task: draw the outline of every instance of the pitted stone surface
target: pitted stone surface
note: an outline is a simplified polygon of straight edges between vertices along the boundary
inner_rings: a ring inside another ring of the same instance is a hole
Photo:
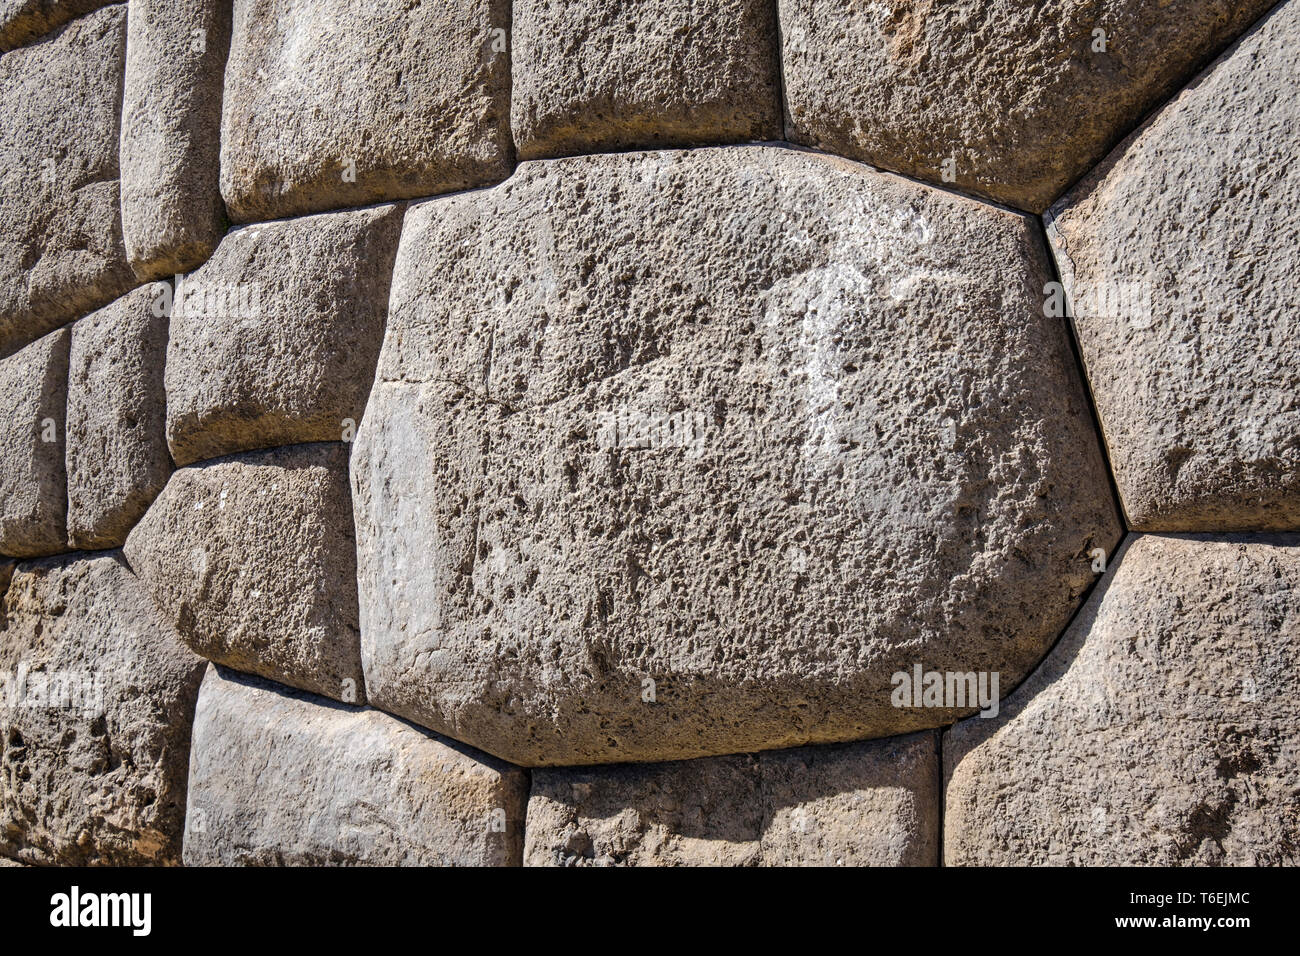
[[[72,325],[68,376],[66,460],[67,486],[67,539],[72,548],[97,549],[122,547],[129,532],[167,482],[173,468],[165,438],[165,395],[163,384],[169,321],[158,306],[166,288],[157,282],[140,288]]]
[[[184,858],[187,865],[332,865],[519,866],[528,783],[526,773],[492,758],[443,741],[392,716],[295,693],[252,678],[210,668],[202,686],[195,722]]]
[[[1173,102],[1166,106],[1054,208],[1050,235],[1066,287],[1075,301],[1075,325],[1119,489],[1132,528],[1151,531],[1300,531],[1300,324],[1293,290],[1300,254],[1292,237],[1300,233],[1300,88],[1300,2],[1282,5]]]
[[[1293,690],[1300,654],[1300,535],[1229,537],[1145,535],[1129,540],[1112,571],[1041,667],[1006,702],[999,718],[965,720],[945,735],[945,862],[950,865],[1294,865],[1300,861],[1300,761],[1295,732],[1300,712]]]
[[[593,0],[518,0],[513,4],[511,117],[515,143],[521,160],[620,149],[780,139],[781,107],[775,7],[764,0]]]
[[[69,555],[18,564],[0,609],[0,669],[6,685],[0,704],[0,854],[43,865],[174,865],[180,862],[190,730],[203,662],[188,651],[164,623],[117,552],[95,556]]]
[[[402,216],[401,206],[383,207],[249,226],[228,233],[209,262],[181,282],[181,305],[173,304],[166,373],[168,444],[178,464],[279,445],[351,439],[364,410],[382,340],[391,272]]]
[[[400,0],[234,0],[232,42],[225,75],[221,145],[221,191],[232,219],[243,223],[466,189],[505,179],[513,164],[510,126],[509,0],[482,0],[413,4]]]
[[[872,742],[665,763],[535,771],[529,804],[524,861],[529,866],[629,865],[902,866],[936,865],[938,857],[939,805],[939,759],[934,732]]]
[[[0,0],[0,53],[31,43],[73,19],[107,5],[111,0]]]
[[[126,4],[94,12],[35,45],[0,56],[0,102],[4,113],[0,128],[0,317],[0,357],[128,291],[137,281],[127,262],[121,234],[118,174],[118,142],[126,27]]]
[[[1249,0],[1235,5],[1216,0],[1163,3],[1070,0],[1052,5],[1020,0],[981,0],[958,7],[926,0],[861,3],[854,0],[779,0],[788,134],[792,140],[1040,213],[1140,120],[1270,7],[1275,0]]]
[[[1119,523],[1063,322],[1042,317],[1045,254],[1034,221],[849,163],[778,147],[734,147],[526,162],[506,185],[411,207],[400,244],[379,376],[352,457],[367,688],[375,705],[522,765],[663,760],[881,736],[942,724],[957,710],[893,707],[891,675],[917,664],[942,671],[999,671],[1004,690],[1029,671],[1056,638],[1093,580],[1089,551],[1118,543]]]
[[[237,456],[177,470],[126,542],[125,555],[166,617],[193,651],[220,664],[343,701],[362,703],[365,697],[359,656],[354,539],[347,482],[347,450],[341,443],[293,446]]]
[[[0,359],[0,555],[35,557],[66,551],[66,524],[65,419],[70,334],[61,328],[7,358]]]

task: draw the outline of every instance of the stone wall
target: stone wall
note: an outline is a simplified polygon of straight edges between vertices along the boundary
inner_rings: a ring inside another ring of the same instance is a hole
[[[645,865],[1280,864],[1300,862],[1300,708],[1290,687],[1300,666],[1300,340],[1292,284],[1300,217],[1300,0],[1062,3],[815,0],[12,0],[0,10],[0,854],[27,864],[282,864]]]

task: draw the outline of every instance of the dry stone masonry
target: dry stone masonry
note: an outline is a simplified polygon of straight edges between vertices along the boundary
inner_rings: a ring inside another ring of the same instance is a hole
[[[1178,4],[780,0],[0,0],[0,864],[628,866],[1251,865],[1300,864],[1300,769],[1293,684],[1300,638],[1300,352],[1293,286],[1300,203],[1300,0]]]

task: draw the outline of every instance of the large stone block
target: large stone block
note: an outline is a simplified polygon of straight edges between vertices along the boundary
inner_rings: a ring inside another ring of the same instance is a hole
[[[158,307],[167,288],[158,283],[143,286],[72,326],[67,397],[66,473],[67,477],[67,540],[73,548],[94,549],[119,547],[166,483],[173,467],[165,439],[165,395],[163,385],[169,322]]]
[[[0,0],[0,53],[31,42],[71,20],[108,4],[112,0]]]
[[[339,443],[295,446],[242,455],[177,470],[126,542],[125,555],[162,611],[192,650],[217,663],[346,702],[363,702],[364,690],[358,643],[356,564],[345,446]]]
[[[225,77],[221,146],[221,191],[232,219],[245,222],[472,188],[506,178],[514,162],[510,134],[510,66],[507,33],[510,23],[509,0],[463,0],[413,5],[402,0],[235,0],[232,39]]]
[[[1130,527],[1148,531],[1300,531],[1300,325],[1293,292],[1300,250],[1293,238],[1300,230],[1300,132],[1295,119],[1300,112],[1300,2],[1285,3],[1117,150],[1051,211],[1050,238],[1074,307],[1074,323]]]
[[[95,556],[72,555],[19,564],[0,609],[0,669],[6,697],[0,704],[0,853],[29,863],[75,865],[167,865],[180,863],[190,728],[204,663],[185,649],[161,619],[118,552]]]
[[[935,732],[877,741],[656,764],[534,771],[526,831],[525,864],[534,866],[611,865],[813,865],[934,866],[938,861],[940,765]]]
[[[940,725],[972,709],[894,707],[893,674],[914,669],[995,672],[1009,689],[1041,659],[1094,579],[1089,552],[1118,543],[1118,516],[1063,321],[1043,318],[1045,252],[1034,220],[835,159],[777,147],[731,147],[680,152],[605,155],[524,164],[506,185],[412,206],[402,234],[378,379],[352,456],[367,687],[374,704],[522,765],[664,760],[884,736]]]
[[[402,214],[400,206],[382,207],[245,227],[228,233],[208,263],[181,282],[180,304],[173,302],[166,372],[168,444],[177,464],[286,444],[350,439],[365,407],[383,337],[389,287]]]
[[[195,722],[184,858],[187,865],[407,865],[516,866],[520,863],[528,782],[526,772],[427,733],[389,715],[293,693],[252,678],[211,668],[203,682]]]
[[[788,138],[933,182],[945,184],[1039,213],[1144,117],[1275,2],[1255,0],[1230,5],[1217,0],[1190,0],[1176,4],[1109,0],[1101,4],[1076,0],[1047,4],[1013,0],[981,0],[956,8],[930,0],[865,3],[854,0],[779,0]]]
[[[591,0],[579,4],[561,0],[517,0],[513,5],[511,123],[520,159],[621,149],[780,139],[781,105],[775,7],[764,0]]]
[[[185,272],[209,258],[225,230],[225,212],[219,189],[221,106],[224,69],[230,38],[231,0],[132,0],[128,19],[123,110],[120,142],[122,227],[126,250],[134,271],[143,278],[157,278]]]
[[[1129,541],[1106,578],[1046,661],[1006,702],[997,720],[965,720],[945,735],[945,863],[952,865],[1294,865],[1300,862],[1300,758],[1295,731],[1300,712],[1293,689],[1300,660],[1300,535],[1264,537],[1142,536]]]
[[[0,103],[4,103],[0,132],[0,321],[0,358],[63,324],[105,304],[130,289],[136,281],[123,248],[119,207],[118,142],[126,27],[126,4],[95,12],[33,46],[0,56]]]
[[[66,520],[65,421],[70,333],[64,328],[51,333],[8,358],[0,359],[0,554],[21,557],[36,557],[66,550]]]

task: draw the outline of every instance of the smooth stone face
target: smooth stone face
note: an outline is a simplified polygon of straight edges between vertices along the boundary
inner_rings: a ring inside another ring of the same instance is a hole
[[[942,724],[971,708],[893,706],[896,671],[996,671],[1007,690],[1045,654],[1094,579],[1089,551],[1114,548],[1121,532],[1063,322],[1042,317],[1045,255],[1032,220],[848,163],[782,148],[736,147],[683,152],[610,155],[524,164],[507,185],[411,207],[399,251],[380,373],[353,453],[364,663],[374,704],[523,766],[663,760],[884,736]]]
[[[0,53],[32,42],[71,20],[106,5],[109,0],[0,0]]]
[[[378,711],[347,707],[211,667],[202,686],[195,722],[184,858],[186,865],[321,865],[519,866],[529,780],[524,771],[451,743]]]
[[[67,550],[65,523],[67,504],[65,462],[65,417],[70,333],[64,328],[50,334],[0,362],[0,554],[19,557],[37,557]]]
[[[1232,5],[1216,0],[1161,3],[1069,0],[1055,5],[1012,0],[981,0],[956,8],[928,0],[861,3],[838,0],[779,0],[788,136],[792,140],[1039,213],[1133,127],[1141,116],[1177,90],[1190,76],[1271,6],[1274,0],[1254,0]]]
[[[168,333],[168,317],[154,314],[166,288],[161,283],[143,286],[72,326],[67,401],[67,439],[66,456],[69,546],[80,549],[120,548],[129,532],[167,482],[173,468],[165,439],[165,397],[163,382]]]
[[[1279,531],[1300,529],[1300,326],[1293,289],[1300,256],[1294,237],[1300,232],[1300,133],[1295,120],[1300,111],[1300,3],[1287,3],[1276,11],[1114,153],[1052,211],[1051,239],[1066,288],[1072,294],[1078,338],[1130,527],[1148,531]]]
[[[166,370],[168,444],[178,465],[243,451],[296,443],[349,440],[362,417],[383,335],[392,265],[401,223],[401,206],[384,207],[245,227],[227,234],[211,259],[182,282],[181,305],[173,304]]]
[[[529,866],[627,865],[631,866],[732,865],[797,866],[931,866],[937,864],[939,820],[939,759],[934,732],[865,743],[720,757],[669,763],[535,771],[529,802],[524,861]]]
[[[601,0],[518,0],[513,4],[511,124],[520,159],[624,149],[780,139],[781,106],[775,7],[759,0]]]
[[[1300,772],[1295,731],[1300,712],[1293,690],[1300,654],[1300,536],[1174,537],[1147,535],[1131,539],[1105,580],[1043,665],[1007,700],[997,720],[967,719],[945,735],[945,862],[949,865],[1294,865],[1300,861],[1300,823],[1294,810]]]
[[[504,179],[514,165],[510,135],[509,0],[465,0],[414,5],[397,0],[234,0],[233,34],[225,76],[221,145],[221,191],[233,221],[246,222],[468,189]]]
[[[223,73],[230,40],[231,0],[132,0],[128,20],[123,113],[120,145],[122,228],[131,267],[143,278],[169,277],[197,266],[210,256],[225,230],[225,213],[219,190],[219,151]]]
[[[228,458],[177,470],[128,539],[124,554],[166,617],[193,651],[217,663],[350,703],[365,701],[359,654],[354,540],[347,483],[347,450],[337,443],[293,446]]]
[[[105,304],[129,290],[137,282],[127,262],[121,236],[118,175],[118,131],[124,64],[126,4],[92,13],[37,44],[0,56],[0,211],[0,358],[63,324]]]
[[[174,865],[180,862],[190,731],[203,663],[184,648],[157,612],[118,553],[70,555],[19,564],[0,609],[0,677],[5,685],[0,710],[0,854],[43,865]]]

